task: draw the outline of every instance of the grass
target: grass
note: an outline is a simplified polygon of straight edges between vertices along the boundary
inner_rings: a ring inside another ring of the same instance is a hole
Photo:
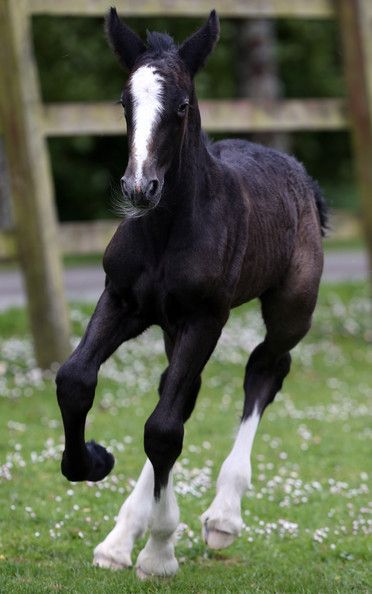
[[[207,551],[200,536],[199,517],[212,500],[217,472],[231,445],[242,404],[242,376],[247,354],[263,333],[256,306],[248,305],[233,313],[216,352],[207,367],[197,407],[187,427],[183,453],[177,465],[176,482],[182,522],[176,553],[182,565],[175,579],[139,582],[133,570],[114,572],[91,567],[92,549],[110,530],[122,502],[131,489],[144,461],[142,438],[144,422],[156,403],[156,383],[165,363],[159,331],[155,329],[121,348],[103,368],[94,407],[89,416],[88,434],[111,448],[117,459],[112,475],[97,485],[68,483],[59,473],[59,460],[63,447],[61,423],[54,393],[53,372],[43,374],[35,367],[23,309],[0,313],[0,461],[0,592],[6,594],[57,592],[94,594],[151,592],[180,593],[371,593],[372,506],[368,490],[371,473],[371,349],[366,347],[372,336],[367,286],[358,283],[323,287],[311,334],[294,351],[292,371],[275,403],[265,412],[252,453],[253,487],[243,501],[243,517],[247,526],[240,537],[230,548],[218,553]],[[92,307],[79,305],[71,308],[75,334],[80,335]],[[143,545],[144,539],[135,548],[133,560]]]

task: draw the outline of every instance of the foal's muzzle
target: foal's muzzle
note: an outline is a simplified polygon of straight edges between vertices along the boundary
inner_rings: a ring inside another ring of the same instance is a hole
[[[130,201],[133,206],[144,209],[156,206],[160,198],[161,189],[161,185],[158,178],[149,179],[144,179],[139,182],[130,177],[124,175],[121,179],[121,184],[122,192],[125,198]]]

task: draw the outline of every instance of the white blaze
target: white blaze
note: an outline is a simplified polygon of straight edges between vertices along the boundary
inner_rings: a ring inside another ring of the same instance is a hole
[[[136,183],[140,183],[144,164],[148,157],[148,148],[154,127],[163,108],[162,102],[163,78],[156,71],[155,67],[147,65],[141,67],[132,75],[130,88],[133,102],[133,121],[134,125],[132,150],[135,161],[135,177]]]

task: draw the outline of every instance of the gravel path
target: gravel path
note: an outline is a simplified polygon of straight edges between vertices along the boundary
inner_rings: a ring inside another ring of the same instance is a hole
[[[326,254],[323,281],[330,282],[361,280],[366,279],[367,273],[367,258],[365,252],[357,250],[338,250]],[[96,301],[103,289],[104,283],[104,274],[101,268],[97,266],[83,266],[85,267],[69,268],[64,270],[66,292],[69,300],[86,301]],[[12,306],[22,306],[25,302],[25,296],[20,272],[16,270],[10,271],[0,271],[0,311]]]

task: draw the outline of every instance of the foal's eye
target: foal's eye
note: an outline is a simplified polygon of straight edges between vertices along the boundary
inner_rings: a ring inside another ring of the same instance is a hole
[[[178,106],[177,113],[177,115],[180,117],[184,117],[186,113],[188,105],[188,101],[186,101],[182,103]]]

